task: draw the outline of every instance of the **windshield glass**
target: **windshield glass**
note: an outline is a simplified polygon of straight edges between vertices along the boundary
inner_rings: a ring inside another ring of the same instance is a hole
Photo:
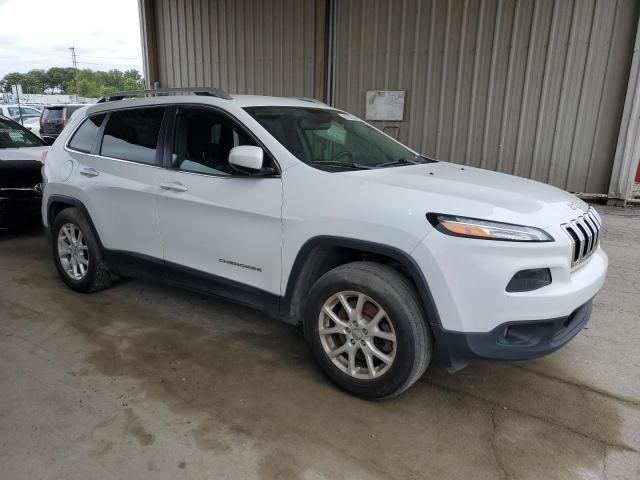
[[[430,160],[418,155],[358,118],[346,113],[335,110],[297,107],[252,107],[244,109],[291,153],[305,163],[315,167],[329,170],[334,169],[360,169],[379,168],[426,162]]]
[[[2,119],[0,119],[0,149],[28,147],[36,147],[45,145],[45,143],[36,136],[16,123]]]

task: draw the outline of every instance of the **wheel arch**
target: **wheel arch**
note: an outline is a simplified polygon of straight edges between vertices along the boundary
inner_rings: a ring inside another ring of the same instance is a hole
[[[421,301],[421,306],[426,316],[428,324],[433,327],[440,325],[439,315],[425,276],[411,255],[401,249],[391,246],[363,240],[332,236],[317,236],[306,241],[298,252],[288,277],[280,314],[298,322],[301,317],[306,295],[315,282],[326,272],[343,264],[359,260],[366,260],[377,261],[388,264],[402,272],[414,285]]]
[[[47,230],[50,231],[56,216],[64,209],[74,207],[79,209],[86,219],[91,229],[101,248],[103,248],[102,243],[88,210],[82,202],[76,198],[62,195],[50,195],[47,200]]]

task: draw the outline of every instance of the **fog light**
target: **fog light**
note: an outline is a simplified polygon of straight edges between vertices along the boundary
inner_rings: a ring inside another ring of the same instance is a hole
[[[534,269],[522,270],[516,273],[510,281],[506,289],[507,292],[523,292],[532,291],[546,286],[552,283],[551,274],[549,268],[543,268],[541,269]]]

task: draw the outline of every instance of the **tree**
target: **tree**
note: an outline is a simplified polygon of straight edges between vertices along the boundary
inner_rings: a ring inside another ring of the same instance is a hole
[[[135,68],[123,72],[116,69],[105,71],[96,71],[89,69],[76,70],[72,68],[62,67],[52,67],[46,71],[35,69],[25,73],[13,72],[6,75],[0,80],[0,91],[11,92],[11,85],[21,84],[25,93],[41,93],[58,89],[67,94],[76,94],[76,77],[78,85],[79,95],[87,97],[97,97],[117,91],[140,89],[144,87],[144,81],[140,73]]]

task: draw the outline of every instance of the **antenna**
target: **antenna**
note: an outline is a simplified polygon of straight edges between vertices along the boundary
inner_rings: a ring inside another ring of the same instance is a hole
[[[76,97],[76,102],[79,98],[79,93],[78,76],[78,72],[76,55],[76,51],[75,47],[70,47],[69,50],[71,51],[73,68],[75,69],[75,75]]]

